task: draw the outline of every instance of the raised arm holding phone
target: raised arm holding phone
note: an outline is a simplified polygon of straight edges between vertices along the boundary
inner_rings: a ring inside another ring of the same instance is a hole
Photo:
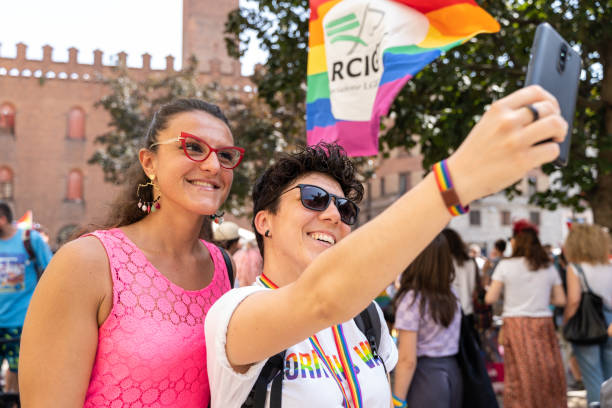
[[[362,198],[363,187],[356,181],[353,166],[337,147],[328,146],[310,148],[298,154],[281,158],[260,177],[253,190],[254,212],[253,224],[264,259],[263,280],[256,286],[234,290],[221,298],[211,309],[206,320],[207,355],[213,407],[239,407],[246,399],[268,358],[285,350],[289,368],[297,364],[304,369],[292,380],[284,379],[281,398],[284,407],[339,406],[345,401],[352,406],[390,407],[391,394],[382,365],[370,367],[352,347],[366,341],[352,321],[423,249],[443,228],[454,214],[464,211],[471,201],[496,192],[522,178],[529,170],[556,159],[567,128],[556,99],[538,85],[519,90],[492,104],[458,150],[413,188],[377,217],[351,234],[350,226],[354,221],[354,202]],[[336,355],[342,360],[343,350],[341,338],[348,344],[347,382],[312,369],[324,366],[325,356]],[[397,360],[395,347],[383,335],[378,354],[390,371]],[[353,369],[361,374],[353,376]]]

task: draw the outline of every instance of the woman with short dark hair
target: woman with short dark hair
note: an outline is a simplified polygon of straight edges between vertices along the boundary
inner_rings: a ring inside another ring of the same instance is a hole
[[[556,142],[562,140],[566,130],[555,99],[538,86],[522,89],[494,103],[451,157],[434,165],[433,172],[374,219],[351,234],[351,226],[357,224],[359,202],[363,189],[348,158],[338,147],[327,145],[308,148],[296,154],[279,158],[256,183],[253,189],[254,214],[253,223],[264,262],[263,273],[256,285],[232,290],[213,305],[206,319],[205,328],[213,408],[239,407],[246,401],[268,362],[280,361],[279,374],[268,390],[266,377],[261,379],[265,387],[255,400],[281,402],[284,408],[311,407],[390,407],[391,395],[386,374],[396,363],[396,350],[388,334],[380,308],[376,309],[381,335],[379,344],[360,330],[353,319],[404,270],[454,216],[466,212],[465,204],[517,181],[531,168],[556,157],[560,148],[556,143],[544,142],[552,136]],[[540,113],[536,121],[526,104],[533,104]]]

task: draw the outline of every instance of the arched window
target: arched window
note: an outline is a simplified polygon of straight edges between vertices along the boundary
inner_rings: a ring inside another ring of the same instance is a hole
[[[0,200],[9,200],[13,198],[13,172],[9,167],[5,166],[0,166]]]
[[[76,107],[71,109],[68,115],[68,139],[83,140],[85,137],[85,114],[82,108]]]
[[[81,170],[75,169],[70,171],[67,182],[67,189],[66,200],[80,202],[83,200],[83,176]]]
[[[6,103],[0,104],[0,134],[13,135],[15,134],[15,109],[12,104]]]

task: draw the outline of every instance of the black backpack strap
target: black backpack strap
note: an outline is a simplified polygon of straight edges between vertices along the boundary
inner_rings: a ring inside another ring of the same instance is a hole
[[[281,365],[280,370],[273,380],[271,388],[270,401],[270,408],[281,408],[282,404],[282,389],[284,374],[285,350],[281,353]]]
[[[267,394],[268,383],[272,382],[270,401],[270,408],[280,408],[282,399],[282,381],[284,377],[284,368],[286,349],[268,359],[261,371],[250,393],[242,407],[245,408],[264,408]]]
[[[229,280],[230,282],[230,288],[234,288],[234,273],[232,264],[231,259],[229,255],[226,250],[220,247],[218,247],[222,254],[225,262]]]
[[[374,358],[378,358],[383,364],[386,374],[387,370],[384,361],[379,355],[378,350],[380,345],[381,335],[381,323],[380,316],[378,313],[375,302],[373,302],[357,316],[354,319],[357,326],[364,334],[370,346]]]
[[[41,278],[42,272],[37,260],[35,252],[32,245],[31,238],[31,229],[25,229],[23,237],[23,244],[29,257],[29,260],[33,263],[37,276],[37,280]]]

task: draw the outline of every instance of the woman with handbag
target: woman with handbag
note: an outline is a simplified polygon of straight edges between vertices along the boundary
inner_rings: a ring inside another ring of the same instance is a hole
[[[567,271],[568,302],[565,310],[566,332],[571,321],[584,315],[578,312],[580,307],[586,307],[581,302],[587,292],[593,294],[601,299],[598,314],[604,318],[605,322],[598,319],[598,322],[587,322],[588,326],[593,330],[598,325],[601,339],[593,344],[587,339],[573,339],[572,347],[580,368],[587,393],[588,403],[599,401],[601,383],[612,376],[612,339],[606,337],[606,327],[612,324],[612,266],[608,257],[608,249],[609,235],[599,226],[595,225],[573,224],[564,246],[564,251],[569,262]]]
[[[395,320],[395,327],[398,331],[398,360],[395,371],[394,394],[398,400],[405,400],[408,407],[449,408],[462,407],[463,385],[462,375],[456,356],[459,350],[461,308],[458,299],[450,285],[455,275],[453,261],[445,234],[439,234],[429,245],[408,267],[401,276],[399,289],[394,298]]]
[[[519,220],[513,225],[512,257],[500,261],[492,276],[492,282],[484,300],[490,304],[496,303],[503,291],[504,296],[503,325],[503,336],[505,376],[503,403],[504,408],[557,408],[566,406],[566,384],[560,350],[553,323],[550,305],[563,306],[566,300],[560,278],[539,241],[537,227],[524,220]]]

